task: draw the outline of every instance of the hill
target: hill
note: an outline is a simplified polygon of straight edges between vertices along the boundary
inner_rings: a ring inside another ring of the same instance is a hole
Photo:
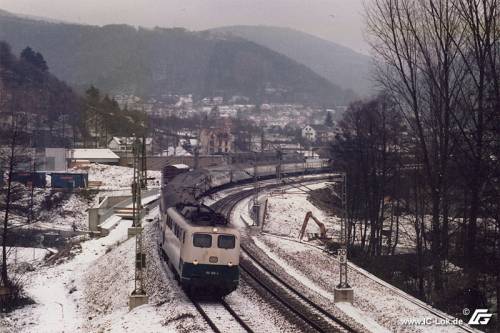
[[[158,28],[152,29],[137,28],[125,25],[94,26],[38,21],[0,13],[0,40],[6,40],[17,52],[28,45],[42,52],[52,72],[75,87],[83,87],[94,84],[111,93],[131,93],[141,96],[158,96],[169,93],[194,94],[196,98],[219,95],[226,97],[241,95],[263,102],[297,102],[322,105],[345,104],[354,97],[352,93],[333,84],[303,65],[283,55],[245,39],[234,37],[219,37],[209,32],[191,32],[181,28],[167,29]]]
[[[9,134],[4,134],[3,130],[10,131],[13,117],[18,115],[22,127],[20,130],[32,133],[46,130],[48,137],[38,135],[36,144],[51,144],[56,142],[60,144],[66,144],[66,127],[71,127],[73,131],[77,131],[80,117],[79,112],[81,105],[81,100],[70,87],[48,72],[48,68],[42,55],[28,48],[23,51],[20,58],[13,54],[9,45],[5,42],[0,41],[0,116],[2,120],[1,136],[0,143],[9,138]],[[62,122],[63,126],[61,131],[56,131],[55,124]]]
[[[278,52],[308,67],[331,82],[345,89],[350,89],[357,94],[362,96],[369,95],[372,91],[372,82],[370,81],[371,65],[371,58],[356,52],[348,48],[303,32],[288,28],[264,26],[229,26],[210,30],[223,35],[228,35],[237,36],[249,40]]]

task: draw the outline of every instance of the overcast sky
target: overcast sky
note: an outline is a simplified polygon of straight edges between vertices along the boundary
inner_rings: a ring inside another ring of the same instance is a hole
[[[270,25],[290,27],[345,45],[359,52],[366,53],[368,48],[363,38],[362,0],[0,0],[0,8],[15,13],[45,17],[72,22],[99,25],[114,23],[124,23],[139,26],[152,27],[157,26],[166,27],[179,26],[194,30],[230,25]]]

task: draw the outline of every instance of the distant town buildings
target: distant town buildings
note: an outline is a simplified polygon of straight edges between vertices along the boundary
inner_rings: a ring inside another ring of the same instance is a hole
[[[229,153],[234,151],[234,137],[231,132],[231,128],[230,123],[227,122],[211,128],[205,128],[200,131],[200,154],[206,155],[221,154]]]
[[[323,125],[306,125],[302,130],[302,137],[310,142],[314,142],[325,143],[333,140],[335,135],[333,128]]]
[[[131,156],[133,152],[133,149],[136,138],[134,137],[113,137],[108,143],[108,148],[115,153],[121,156],[126,155]],[[148,137],[149,138],[145,138],[145,144],[146,154],[150,155],[152,152],[152,145],[153,139]]]

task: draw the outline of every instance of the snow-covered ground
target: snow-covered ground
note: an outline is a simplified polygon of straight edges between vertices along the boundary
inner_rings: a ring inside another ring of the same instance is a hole
[[[185,297],[172,279],[168,279],[168,285],[158,277],[165,273],[154,256],[151,240],[155,235],[150,225],[146,225],[145,244],[148,261],[146,288],[150,297],[150,303],[132,310],[128,310],[128,297],[134,288],[134,262],[135,238],[127,240],[127,230],[132,221],[123,220],[107,237],[80,242],[81,249],[76,248],[74,257],[61,264],[52,266],[41,266],[26,276],[26,292],[36,303],[25,307],[0,318],[0,332],[105,332],[179,332],[185,330],[202,332],[207,329],[194,308]],[[158,209],[154,209],[146,219],[153,218],[158,214]]]
[[[117,192],[122,191],[127,193],[125,194],[130,194],[130,187],[133,180],[133,168],[128,167],[99,164],[91,164],[87,169],[88,171],[89,181],[97,182],[101,182],[100,191],[112,191]],[[155,178],[148,181],[148,186],[153,187],[159,187],[161,183],[161,172],[148,170],[147,174],[148,178]]]
[[[35,304],[29,305],[0,317],[0,332],[42,332],[207,332],[209,328],[177,283],[158,254],[156,219],[160,210],[155,207],[143,221],[154,221],[144,223],[144,247],[147,258],[145,287],[149,297],[149,303],[129,311],[128,304],[128,297],[134,288],[134,260],[135,238],[127,239],[127,228],[131,225],[131,221],[121,220],[108,236],[98,239],[85,238],[71,249],[72,257],[60,259],[56,264],[45,264],[42,257],[44,250],[36,250],[38,261],[35,271],[27,272],[24,277],[26,284],[26,294],[34,300]],[[258,331],[273,332],[297,332],[296,328],[274,308],[268,304],[243,280],[239,289],[227,297],[227,302]],[[30,249],[18,249],[19,256],[29,260]],[[81,218],[86,221],[87,217],[78,216],[74,217],[69,216],[67,223],[72,223]]]
[[[37,263],[43,260],[50,252],[49,250],[43,248],[21,247],[7,247],[7,263],[12,265],[16,265],[24,263]]]
[[[145,286],[150,302],[129,312],[127,299],[134,287],[134,260],[135,238],[127,239],[127,230],[131,221],[121,220],[108,236],[98,239],[84,238],[73,246],[70,257],[61,259],[55,264],[44,263],[45,250],[35,250],[35,271],[25,272],[26,292],[36,303],[0,317],[0,333],[41,332],[205,332],[210,330],[195,308],[175,281],[158,254],[156,218],[159,212],[155,207],[145,219],[145,229],[143,235],[147,262]],[[349,267],[349,279],[354,288],[355,300],[353,305],[333,303],[333,289],[338,279],[338,263],[319,249],[296,240],[306,212],[310,211],[331,230],[338,230],[338,219],[321,211],[306,199],[305,190],[326,186],[322,181],[306,186],[290,186],[282,190],[273,190],[268,203],[268,218],[262,235],[251,233],[255,245],[263,250],[279,269],[284,271],[320,303],[352,319],[369,332],[454,332],[459,330],[451,326],[402,326],[402,320],[409,318],[437,318],[432,313],[403,297],[391,287],[378,282],[355,266]],[[238,289],[225,299],[256,331],[269,332],[296,332],[296,328],[271,305],[261,298],[246,281],[242,280]],[[43,225],[86,226],[87,220],[86,211],[91,203],[82,196],[74,194],[59,201],[54,210],[45,212]],[[92,165],[89,171],[90,180],[103,180],[103,189],[115,191],[128,188],[133,175],[129,168]],[[248,227],[245,221],[252,221],[248,215],[248,200],[240,203],[234,211],[234,223],[243,229]],[[204,201],[209,204],[230,194],[250,186],[221,191]],[[18,249],[18,258],[30,262],[33,248]],[[317,226],[311,222],[307,230],[311,232],[318,232]],[[41,190],[40,202],[44,201]]]
[[[318,301],[326,306],[343,312],[371,332],[464,332],[456,326],[427,325],[423,326],[416,326],[404,325],[403,321],[407,319],[420,318],[428,318],[433,321],[439,322],[439,318],[435,314],[411,301],[412,297],[393,287],[380,281],[355,265],[351,265],[348,272],[349,280],[354,289],[354,305],[332,303],[334,288],[339,278],[339,263],[332,257],[313,244],[300,243],[297,238],[306,212],[311,210],[316,217],[330,228],[339,229],[338,219],[327,215],[307,200],[305,195],[295,189],[287,188],[278,195],[275,190],[269,197],[267,215],[263,234],[252,233],[252,241],[275,263],[277,268],[285,272],[308,292],[313,294]],[[238,204],[233,214],[233,222],[241,228],[247,228],[250,220],[248,209],[248,198]],[[306,229],[310,232],[318,232],[318,228],[314,223],[310,223]]]
[[[274,191],[267,198],[268,202],[267,207],[267,214],[270,218],[266,220],[263,229],[267,232],[294,238],[298,238],[306,213],[310,211],[320,222],[324,223],[327,229],[327,234],[337,234],[340,230],[340,225],[338,217],[334,216],[330,216],[315,206],[309,201],[307,192],[303,192],[296,188],[291,188],[282,192]],[[319,233],[319,228],[311,218],[306,229],[306,233]],[[315,188],[325,185],[321,183],[318,185],[311,185],[307,188]],[[292,194],[294,200],[289,200]],[[276,215],[280,219],[275,219]]]
[[[15,277],[19,270],[23,268],[22,279],[25,285],[26,295],[33,299],[35,303],[6,315],[0,315],[0,332],[61,332],[94,331],[87,328],[88,323],[98,322],[95,318],[104,318],[98,314],[103,310],[95,299],[91,299],[92,287],[97,284],[106,286],[104,295],[106,299],[119,300],[125,308],[124,313],[128,312],[127,303],[129,294],[132,289],[130,283],[133,279],[133,265],[134,241],[126,241],[130,221],[122,220],[109,236],[99,239],[88,240],[85,236],[81,236],[71,249],[69,258],[62,258],[53,263],[43,262],[48,252],[57,253],[56,249],[9,247],[8,263]],[[13,215],[12,224],[26,228],[41,230],[55,230],[64,231],[87,230],[88,222],[88,209],[94,202],[92,196],[85,192],[55,192],[50,189],[35,189],[33,199],[36,222],[23,227],[27,218]],[[89,171],[89,179],[103,181],[103,190],[127,189],[128,195],[133,174],[131,168],[103,165],[91,165]],[[31,202],[29,192],[26,188],[23,196],[17,203],[22,205]],[[149,173],[149,176],[159,177],[160,173]],[[22,263],[27,263],[31,266],[26,270]],[[37,238],[42,244],[43,238],[38,234]],[[121,320],[112,320],[120,325]],[[124,318],[124,326],[129,318]],[[86,304],[93,304],[88,308]],[[21,232],[21,228],[15,228]]]

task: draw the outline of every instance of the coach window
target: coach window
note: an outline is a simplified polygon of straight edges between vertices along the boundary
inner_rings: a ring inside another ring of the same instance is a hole
[[[232,235],[220,235],[218,238],[218,247],[220,248],[227,249],[231,249],[235,248],[235,237]]]
[[[197,233],[193,235],[193,245],[196,247],[206,248],[210,248],[212,245],[212,236],[208,234],[205,234]]]

